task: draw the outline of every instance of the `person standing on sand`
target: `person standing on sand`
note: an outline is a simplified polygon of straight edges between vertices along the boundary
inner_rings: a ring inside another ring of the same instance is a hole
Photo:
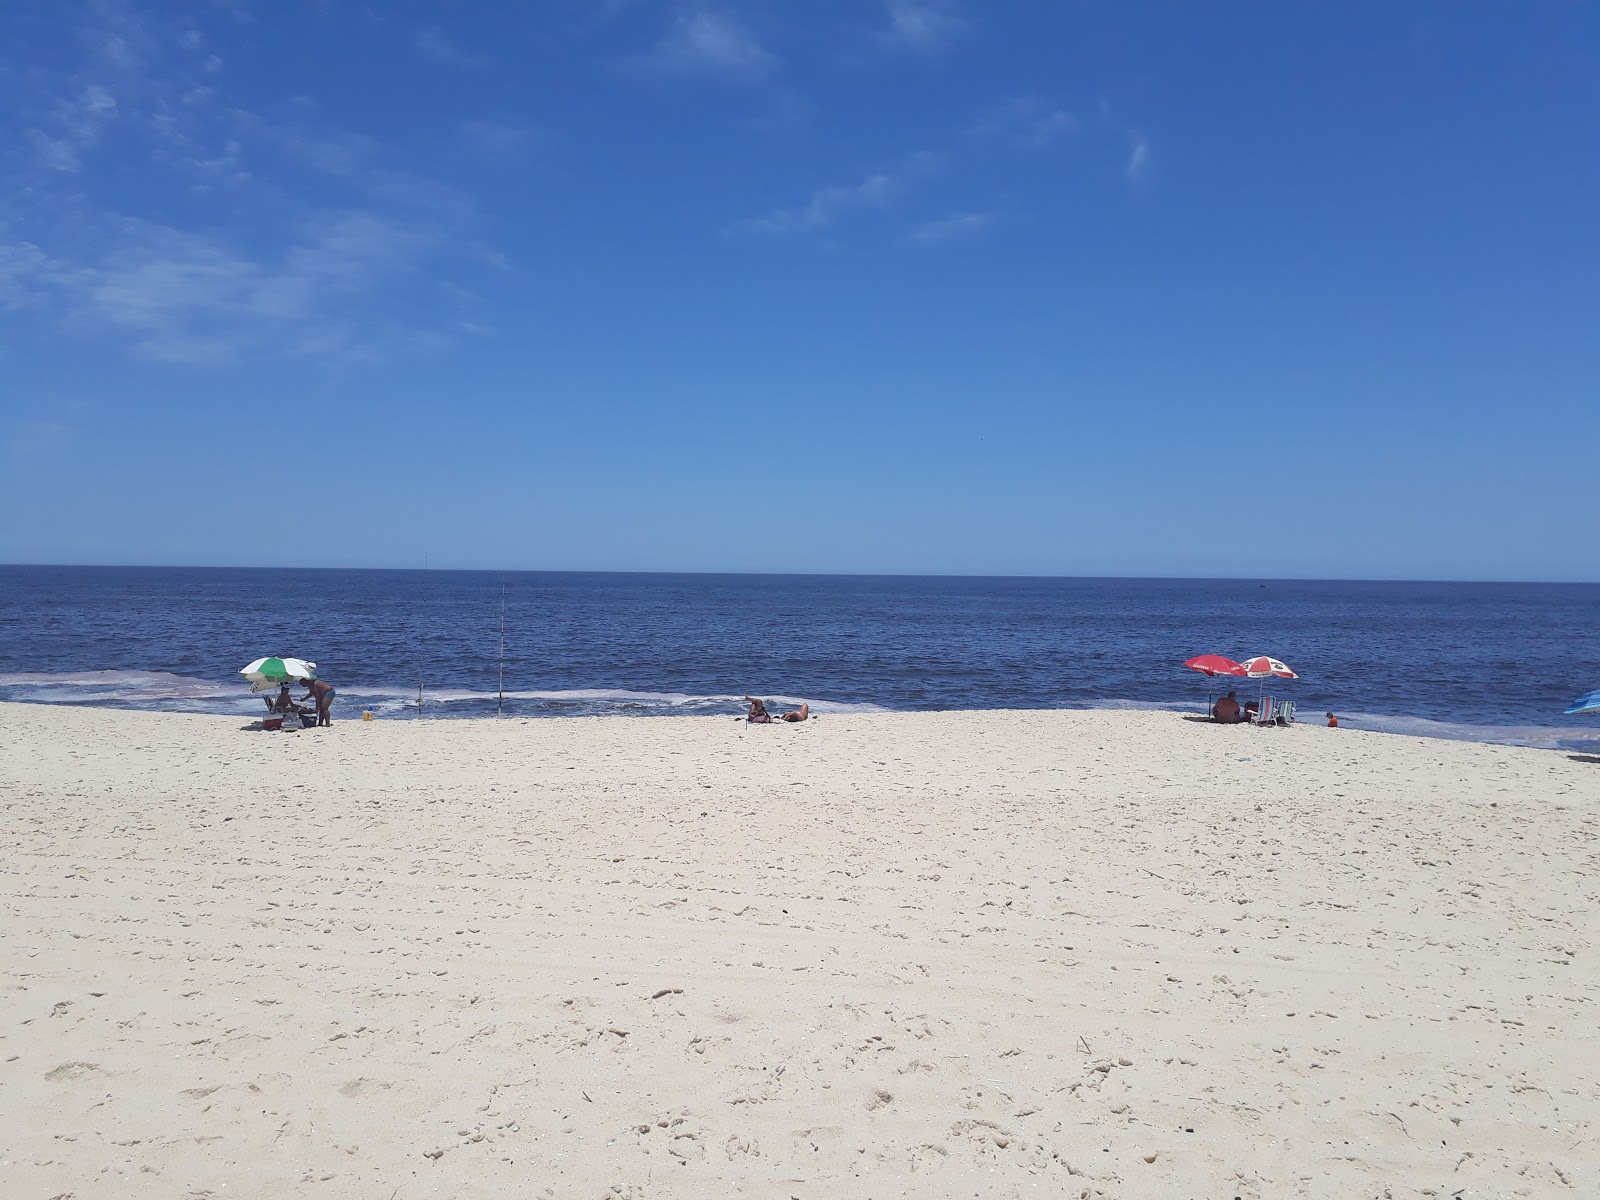
[[[306,680],[306,694],[301,699],[306,701],[315,700],[318,727],[331,726],[331,704],[336,692],[332,685],[321,679]]]

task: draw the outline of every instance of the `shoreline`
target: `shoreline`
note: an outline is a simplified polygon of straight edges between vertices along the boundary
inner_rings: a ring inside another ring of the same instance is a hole
[[[1600,753],[1600,724],[1590,722],[1559,725],[1482,725],[1469,722],[1448,722],[1410,714],[1340,710],[1340,730],[1428,740],[1549,750],[1562,753]],[[678,712],[665,705],[653,711],[601,712],[478,713],[455,715],[442,711],[460,699],[426,700],[435,711],[416,716],[413,703],[399,702],[385,694],[371,707],[375,722],[445,721],[449,722],[550,721],[612,717],[623,719],[735,718],[745,706],[723,697],[682,697],[687,702],[737,705],[721,712]],[[814,717],[865,716],[898,713],[1134,712],[1202,716],[1201,705],[1155,704],[1118,698],[1070,707],[1017,708],[894,709],[882,706],[775,695],[768,696],[769,704],[812,704]],[[29,699],[0,701],[1,705],[212,717],[227,720],[257,720],[256,697],[244,695],[219,701],[237,706],[237,712],[221,712],[157,707],[162,701],[74,700]],[[362,721],[362,692],[347,688],[336,699],[335,722]],[[1325,727],[1323,715],[1309,712],[1296,725]],[[539,693],[542,697],[592,697],[596,691]],[[493,695],[472,694],[469,703],[492,703]],[[637,697],[658,697],[676,694],[658,693],[630,693]]]
[[[249,1197],[582,1195],[855,1197],[1058,1194],[1104,1197],[1348,1195],[1428,1188],[1516,1196],[1600,1190],[1600,1065],[1593,1020],[1600,984],[1592,919],[1600,852],[1600,777],[1592,764],[1539,750],[1305,727],[1241,732],[1173,714],[1107,710],[863,714],[758,728],[730,718],[342,722],[310,739],[244,737],[236,718],[0,704],[0,812],[8,845],[0,1002],[0,1176],[17,1195],[203,1192]]]

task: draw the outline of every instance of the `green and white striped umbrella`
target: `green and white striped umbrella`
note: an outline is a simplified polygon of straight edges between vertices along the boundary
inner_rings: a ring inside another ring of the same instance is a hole
[[[241,674],[252,683],[252,691],[264,691],[292,680],[309,680],[315,678],[316,663],[290,657],[268,657],[256,660],[241,669]]]

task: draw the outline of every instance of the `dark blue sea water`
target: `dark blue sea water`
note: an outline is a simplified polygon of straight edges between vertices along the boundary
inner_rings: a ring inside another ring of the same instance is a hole
[[[1600,748],[1600,719],[1559,715],[1570,699],[1600,685],[1600,585],[918,577],[859,577],[0,566],[0,699],[247,714],[261,709],[236,672],[262,654],[290,654],[314,660],[342,697],[335,717],[370,708],[383,718],[414,717],[420,676],[426,717],[482,717],[496,714],[503,596],[505,712],[517,716],[739,712],[743,691],[782,701],[808,699],[818,711],[1124,706],[1201,708],[1208,682],[1180,665],[1196,653],[1273,654],[1302,676],[1269,690],[1297,701],[1303,720],[1333,709],[1351,726],[1589,750]]]

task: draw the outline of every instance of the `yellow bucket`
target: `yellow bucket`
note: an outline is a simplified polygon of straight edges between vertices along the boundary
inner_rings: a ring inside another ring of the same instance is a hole
[[[374,713],[370,710],[364,710],[362,716],[362,721],[372,721],[374,718]]]

